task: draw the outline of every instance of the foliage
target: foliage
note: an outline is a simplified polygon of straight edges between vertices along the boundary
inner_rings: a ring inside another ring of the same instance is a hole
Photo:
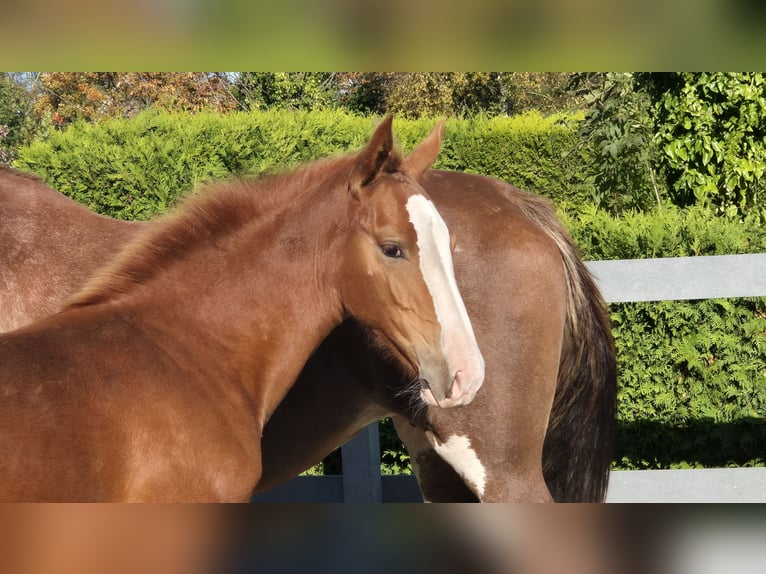
[[[79,119],[91,122],[114,117],[129,117],[149,108],[177,111],[215,110],[219,111],[280,109],[309,110],[344,109],[353,113],[376,114],[395,113],[401,117],[446,116],[470,116],[480,113],[509,115],[534,108],[545,113],[568,110],[577,102],[566,88],[570,73],[454,72],[249,72],[231,73],[105,72],[54,72],[36,74],[34,85],[29,88],[38,119],[49,119],[55,126],[63,126]]]
[[[619,349],[619,373],[618,418],[624,428],[641,429],[631,434],[623,432],[618,442],[617,461],[624,468],[655,468],[679,466],[718,466],[764,464],[766,459],[760,447],[766,437],[766,420],[763,415],[766,404],[766,299],[720,299],[694,302],[668,302],[623,304],[613,306],[612,313],[616,343]],[[734,433],[720,434],[720,427],[736,427],[744,422],[756,424],[746,434]],[[690,444],[678,443],[668,438],[684,435],[683,431],[692,425],[698,429]]]
[[[273,110],[261,112],[220,114],[212,113],[189,114],[160,112],[145,112],[131,119],[109,119],[93,125],[80,121],[20,150],[16,165],[40,174],[53,187],[104,214],[125,219],[147,219],[166,210],[178,195],[210,179],[235,174],[271,172],[322,156],[330,155],[363,145],[373,125],[373,120],[340,111],[305,112]],[[478,117],[472,120],[452,120],[447,124],[444,147],[437,166],[488,175],[514,182],[521,187],[541,192],[556,200],[571,198],[570,185],[561,169],[564,153],[574,145],[574,133],[560,122],[560,115],[544,118],[535,112],[512,118]],[[403,148],[408,151],[433,128],[435,120],[426,119],[396,121],[396,131]],[[567,161],[577,163],[573,155]]]
[[[766,230],[754,214],[741,221],[735,218],[718,216],[714,211],[703,206],[694,206],[684,209],[668,205],[651,212],[630,211],[616,216],[592,206],[574,206],[564,203],[558,213],[588,260],[621,259],[634,259],[660,257],[750,253],[766,252]]]
[[[345,102],[350,109],[368,113],[394,113],[399,116],[411,118],[437,115],[467,117],[478,114],[509,115],[533,109],[546,113],[568,110],[574,102],[566,88],[570,74],[560,73],[455,72],[415,72],[411,73],[375,73],[347,74]]]
[[[586,202],[588,195],[587,190],[575,184],[578,167],[583,163],[580,152],[570,153],[576,142],[576,136],[567,124],[578,122],[581,116],[559,114],[545,117],[533,111],[511,117],[489,117],[481,115],[468,119],[451,120],[446,125],[442,150],[437,164],[437,168],[480,174],[512,182],[517,186],[543,195],[555,201]],[[408,122],[398,122],[397,135],[405,148],[409,149],[428,132],[434,122],[430,119],[421,119]]]
[[[379,425],[379,431],[381,455],[381,475],[388,475],[413,474],[409,455],[403,446],[396,432],[391,418],[384,418]]]
[[[549,195],[593,203],[616,214],[627,209],[648,209],[667,200],[682,207],[702,202],[739,215],[754,209],[766,218],[762,199],[766,105],[763,73],[602,73],[586,74],[485,72],[381,73],[331,72],[243,73],[39,73],[33,94],[38,118],[62,127],[78,119],[91,122],[113,117],[129,117],[148,108],[185,111],[246,109],[262,110],[275,108],[293,110],[343,109],[353,113],[393,113],[406,118],[469,117],[480,123],[483,115],[511,115],[533,107],[544,113],[587,107],[585,120],[571,122],[578,133],[556,164],[561,173],[553,179],[549,169],[541,179],[522,160],[518,184]],[[6,157],[19,145],[18,130],[4,130]],[[566,192],[560,189],[559,182],[566,181]],[[516,154],[528,155],[529,148]]]
[[[670,179],[672,199],[675,204],[683,206],[699,203],[714,205],[722,212],[744,214],[757,205],[763,207],[764,165],[766,158],[766,81],[762,73],[685,73],[677,76],[676,89],[668,89],[659,97],[656,140],[662,147],[662,157]]]
[[[611,305],[613,330],[618,350],[619,377],[618,418],[623,429],[617,444],[617,468],[653,468],[766,464],[760,446],[766,438],[766,298],[673,302],[634,303]],[[766,232],[755,215],[743,219],[719,217],[712,209],[698,206],[684,210],[672,207],[649,213],[629,213],[617,218],[591,207],[561,214],[588,259],[636,258],[766,252]]]
[[[432,74],[426,73],[411,73],[391,77],[387,86],[385,107],[390,112],[398,116],[411,118],[422,116],[451,115],[455,113],[454,87],[449,80],[451,73]]]
[[[651,113],[651,98],[645,90],[637,89],[634,74],[629,73],[577,74],[572,83],[572,89],[578,91],[578,86],[586,86],[583,98],[589,109],[585,118],[578,126],[579,145],[588,148],[585,181],[592,187],[594,194],[592,203],[613,213],[618,213],[627,209],[648,209],[660,203],[665,194],[663,182],[657,177],[656,168],[657,147],[654,137],[654,122]]]
[[[53,123],[60,126],[76,120],[95,121],[112,117],[129,117],[150,107],[178,111],[199,111],[205,109],[224,111],[233,109],[236,103],[229,93],[226,78],[220,74],[193,73],[129,72],[98,72],[76,73],[55,72],[40,74],[36,89],[38,93],[35,103],[35,109],[39,117],[50,117]]]
[[[320,462],[306,470],[300,473],[300,476],[324,476],[328,474],[335,474],[330,472],[325,472],[325,465],[324,461],[320,461]]]
[[[180,193],[191,190],[205,181],[237,174],[268,172],[344,149],[361,145],[370,128],[371,121],[329,112],[311,114],[280,111],[253,114],[235,113],[224,115],[213,113],[184,114],[164,113],[149,111],[130,119],[110,119],[95,125],[77,121],[65,130],[52,133],[47,141],[38,141],[21,150],[16,165],[37,172],[52,186],[100,213],[124,219],[148,219],[167,210]]]
[[[570,88],[573,74],[558,72],[517,72],[515,73],[503,73],[505,112],[511,114],[531,110],[538,110],[544,113],[552,113],[576,110],[581,110],[585,103],[581,95]]]
[[[596,73],[573,75],[570,90],[584,95],[589,110],[579,129],[582,145],[588,147],[585,182],[594,185],[596,204],[616,213],[627,208],[647,209],[665,200],[682,207],[698,204],[713,205],[722,213],[743,215],[753,209],[766,219],[763,195],[766,152],[766,81],[762,73]]]
[[[32,102],[29,93],[8,73],[0,73],[0,164],[9,164],[14,159],[16,147],[29,142],[33,131],[30,115]]]
[[[337,107],[339,92],[339,74],[328,72],[288,72],[284,73],[268,72],[244,72],[238,74],[232,88],[233,95],[242,108],[248,110],[261,110],[278,108],[298,110],[316,110]]]

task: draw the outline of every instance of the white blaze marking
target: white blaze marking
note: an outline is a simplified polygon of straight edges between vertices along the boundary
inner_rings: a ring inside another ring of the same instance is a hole
[[[431,201],[424,196],[415,194],[408,199],[406,206],[412,224],[416,231],[417,243],[420,253],[420,266],[422,275],[432,297],[437,318],[442,328],[442,348],[444,352],[444,339],[446,329],[460,329],[468,339],[467,343],[473,346],[473,352],[479,354],[478,347],[465,306],[456,283],[450,247],[450,236],[446,225]]]
[[[476,493],[480,500],[484,493],[486,484],[486,470],[475,451],[471,447],[470,439],[460,435],[452,435],[443,444],[433,437],[433,448],[464,480],[474,486]]]

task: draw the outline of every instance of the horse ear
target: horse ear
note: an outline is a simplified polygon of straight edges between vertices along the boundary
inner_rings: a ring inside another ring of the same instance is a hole
[[[393,118],[390,114],[379,124],[366,147],[360,154],[352,170],[349,188],[353,195],[357,195],[360,188],[375,180],[391,157],[393,153],[394,144],[392,130],[392,122]]]
[[[420,181],[424,173],[428,170],[438,157],[441,146],[444,121],[442,119],[431,132],[406,158],[403,163],[403,171],[405,171],[416,180]]]

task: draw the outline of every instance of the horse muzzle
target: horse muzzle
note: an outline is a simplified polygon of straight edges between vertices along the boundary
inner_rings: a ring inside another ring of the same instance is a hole
[[[467,405],[473,400],[482,384],[485,376],[485,364],[483,358],[479,353],[470,364],[465,365],[461,368],[448,368],[438,369],[439,373],[433,373],[434,369],[426,367],[421,368],[421,398],[427,405],[442,408],[449,408]]]

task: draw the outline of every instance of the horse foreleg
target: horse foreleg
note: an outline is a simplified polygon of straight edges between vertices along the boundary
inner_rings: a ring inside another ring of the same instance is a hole
[[[425,502],[474,502],[478,500],[475,494],[469,489],[461,476],[435,451],[423,430],[415,426],[405,417],[393,415],[392,419],[398,435],[406,447],[411,458],[412,466]]]

